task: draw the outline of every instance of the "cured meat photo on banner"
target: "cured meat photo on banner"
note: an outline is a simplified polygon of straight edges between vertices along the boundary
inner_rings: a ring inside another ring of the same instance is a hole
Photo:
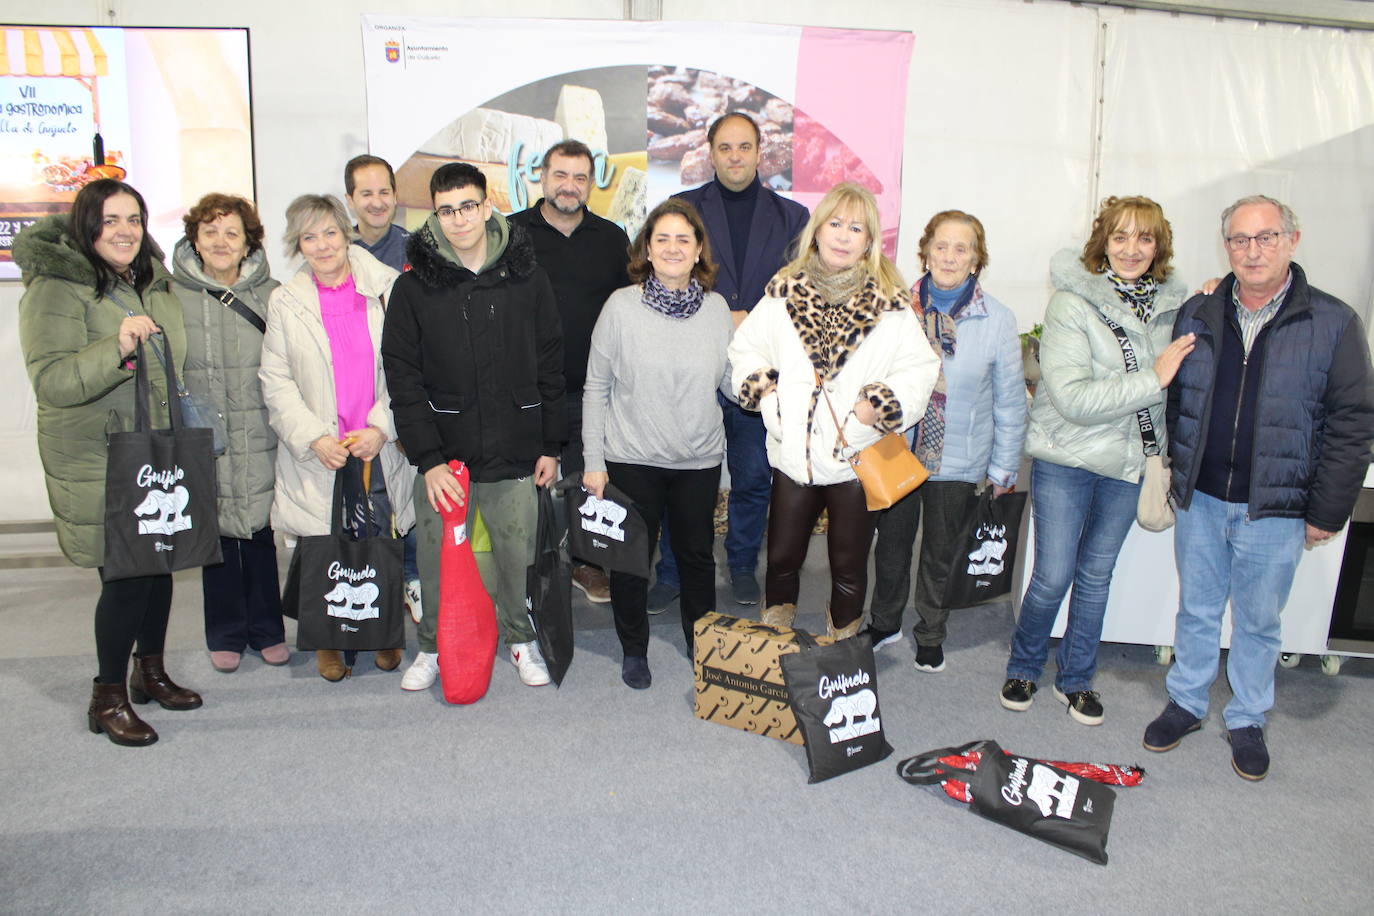
[[[886,253],[895,256],[900,212],[903,126],[912,37],[911,33],[738,24],[566,21],[535,29],[528,21],[485,19],[446,20],[363,16],[371,152],[396,163],[400,221],[413,230],[432,210],[427,181],[436,169],[449,162],[467,162],[483,170],[494,208],[509,215],[539,200],[543,152],[565,137],[586,142],[595,157],[590,209],[622,226],[633,238],[650,206],[678,191],[712,180],[707,130],[712,122],[728,112],[746,112],[761,128],[759,179],[776,191],[811,207],[834,183],[853,180],[872,191],[879,200]],[[522,47],[498,67],[473,69],[465,48]],[[866,90],[872,84],[892,87],[880,95]]]

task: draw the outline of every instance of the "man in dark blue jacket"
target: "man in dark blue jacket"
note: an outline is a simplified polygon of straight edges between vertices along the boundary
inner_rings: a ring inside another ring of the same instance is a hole
[[[1223,235],[1232,271],[1210,295],[1195,296],[1181,308],[1173,336],[1196,334],[1196,343],[1169,390],[1167,415],[1173,463],[1170,493],[1177,506],[1175,549],[1181,593],[1175,633],[1175,664],[1167,677],[1168,705],[1144,732],[1144,747],[1167,752],[1201,725],[1218,667],[1221,623],[1229,598],[1234,625],[1226,670],[1233,696],[1223,712],[1236,773],[1250,781],[1264,778],[1270,765],[1262,726],[1274,699],[1274,671],[1280,650],[1280,618],[1302,550],[1331,540],[1348,520],[1368,465],[1374,434],[1374,380],[1363,325],[1348,305],[1308,284],[1303,270],[1291,260],[1301,235],[1291,209],[1270,197],[1241,198],[1222,214]]]
[[[714,121],[706,134],[716,177],[702,186],[674,195],[693,203],[705,223],[712,255],[719,269],[714,290],[725,298],[737,326],[763,297],[764,286],[786,262],[789,249],[810,217],[806,208],[764,186],[758,178],[761,137],[757,124],[744,113],[729,113]],[[759,414],[745,410],[721,396],[720,402],[724,418],[730,486],[728,514],[729,526],[725,545],[735,601],[745,605],[757,604],[761,595],[755,572],[766,523],[772,473],[766,457],[764,424]],[[678,575],[665,530],[660,539],[661,559],[657,569],[657,581],[649,597],[650,612],[662,611],[678,594]]]

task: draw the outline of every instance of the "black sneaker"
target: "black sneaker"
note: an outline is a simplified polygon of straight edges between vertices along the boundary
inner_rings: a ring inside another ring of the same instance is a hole
[[[1071,717],[1083,725],[1095,726],[1103,723],[1104,712],[1097,692],[1089,690],[1077,691],[1065,694],[1055,685],[1054,690],[1055,696],[1067,706],[1067,710]]]
[[[1170,699],[1163,712],[1146,727],[1142,743],[1144,748],[1153,752],[1165,752],[1177,747],[1183,736],[1201,728],[1201,720]]]
[[[754,570],[738,570],[731,572],[731,581],[733,597],[736,603],[747,606],[757,605],[761,597],[761,591]]]
[[[1001,689],[1000,697],[1001,703],[1005,708],[1015,711],[1024,711],[1030,708],[1033,702],[1033,697],[1037,689],[1036,684],[1030,680],[1014,678],[1008,678]]]
[[[679,596],[680,587],[658,581],[648,590],[646,598],[646,609],[648,614],[657,615],[666,611]]]
[[[944,670],[945,666],[944,654],[941,646],[926,646],[918,644],[914,664],[915,668],[920,671],[936,673]]]
[[[903,640],[903,635],[900,629],[890,631],[877,629],[871,624],[865,628],[862,634],[871,640],[873,649],[876,650],[884,646]]]
[[[1227,736],[1232,748],[1232,766],[1236,773],[1248,781],[1258,781],[1265,778],[1269,768],[1270,760],[1262,728],[1258,724],[1229,730]]]

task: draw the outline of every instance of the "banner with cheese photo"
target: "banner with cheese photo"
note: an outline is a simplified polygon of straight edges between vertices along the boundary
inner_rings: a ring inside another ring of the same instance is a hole
[[[18,231],[45,215],[66,212],[81,188],[102,177],[125,179],[138,188],[150,205],[149,230],[167,249],[182,234],[181,214],[210,189],[254,197],[252,138],[247,29],[208,29],[0,26],[0,279],[18,277],[9,252]]]
[[[648,208],[675,192],[702,184],[713,176],[706,136],[708,126],[725,112],[746,112],[761,126],[760,179],[775,190],[811,207],[835,183],[849,179],[872,190],[879,202],[887,254],[895,255],[901,200],[901,171],[906,90],[913,37],[909,32],[832,29],[735,23],[420,18],[368,15],[362,16],[370,151],[396,164],[400,219],[411,229],[423,222],[431,208],[427,182],[439,165],[460,160],[483,170],[494,206],[508,215],[539,200],[543,153],[565,137],[584,141],[596,155],[590,209],[636,234]]]

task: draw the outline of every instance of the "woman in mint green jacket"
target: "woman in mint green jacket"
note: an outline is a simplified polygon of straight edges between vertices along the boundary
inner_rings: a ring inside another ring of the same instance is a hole
[[[134,362],[139,342],[169,350],[180,362],[186,343],[180,303],[171,292],[160,249],[145,231],[147,208],[139,192],[123,182],[102,178],[80,190],[69,214],[46,217],[18,234],[12,252],[26,288],[19,307],[21,347],[36,397],[38,446],[61,549],[75,565],[90,568],[103,564],[107,432],[132,428],[134,405]],[[89,729],[125,746],[144,746],[157,741],[157,733],[133,712],[128,699],[146,704],[151,698],[167,709],[184,710],[201,706],[201,696],[172,682],[164,670],[162,655],[172,596],[170,574],[104,582],[94,615],[98,668],[88,714]],[[153,426],[166,426],[165,406],[169,400],[162,371],[151,372]],[[126,688],[125,678],[135,645],[137,665]]]
[[[1072,585],[1067,627],[1058,649],[1055,694],[1076,721],[1095,726],[1104,720],[1100,698],[1092,686],[1113,567],[1135,515],[1150,428],[1158,451],[1165,452],[1164,392],[1192,344],[1190,336],[1170,344],[1173,322],[1187,289],[1171,276],[1172,232],[1159,204],[1142,196],[1104,200],[1082,252],[1062,251],[1050,262],[1056,292],[1047,307],[1040,351],[1042,379],[1031,408],[1026,452],[1032,457],[1031,496],[1035,523],[1035,562],[1012,642],[1001,698],[1003,707],[1021,712],[1029,708],[1047,658],[1050,633],[1066,593]]]

